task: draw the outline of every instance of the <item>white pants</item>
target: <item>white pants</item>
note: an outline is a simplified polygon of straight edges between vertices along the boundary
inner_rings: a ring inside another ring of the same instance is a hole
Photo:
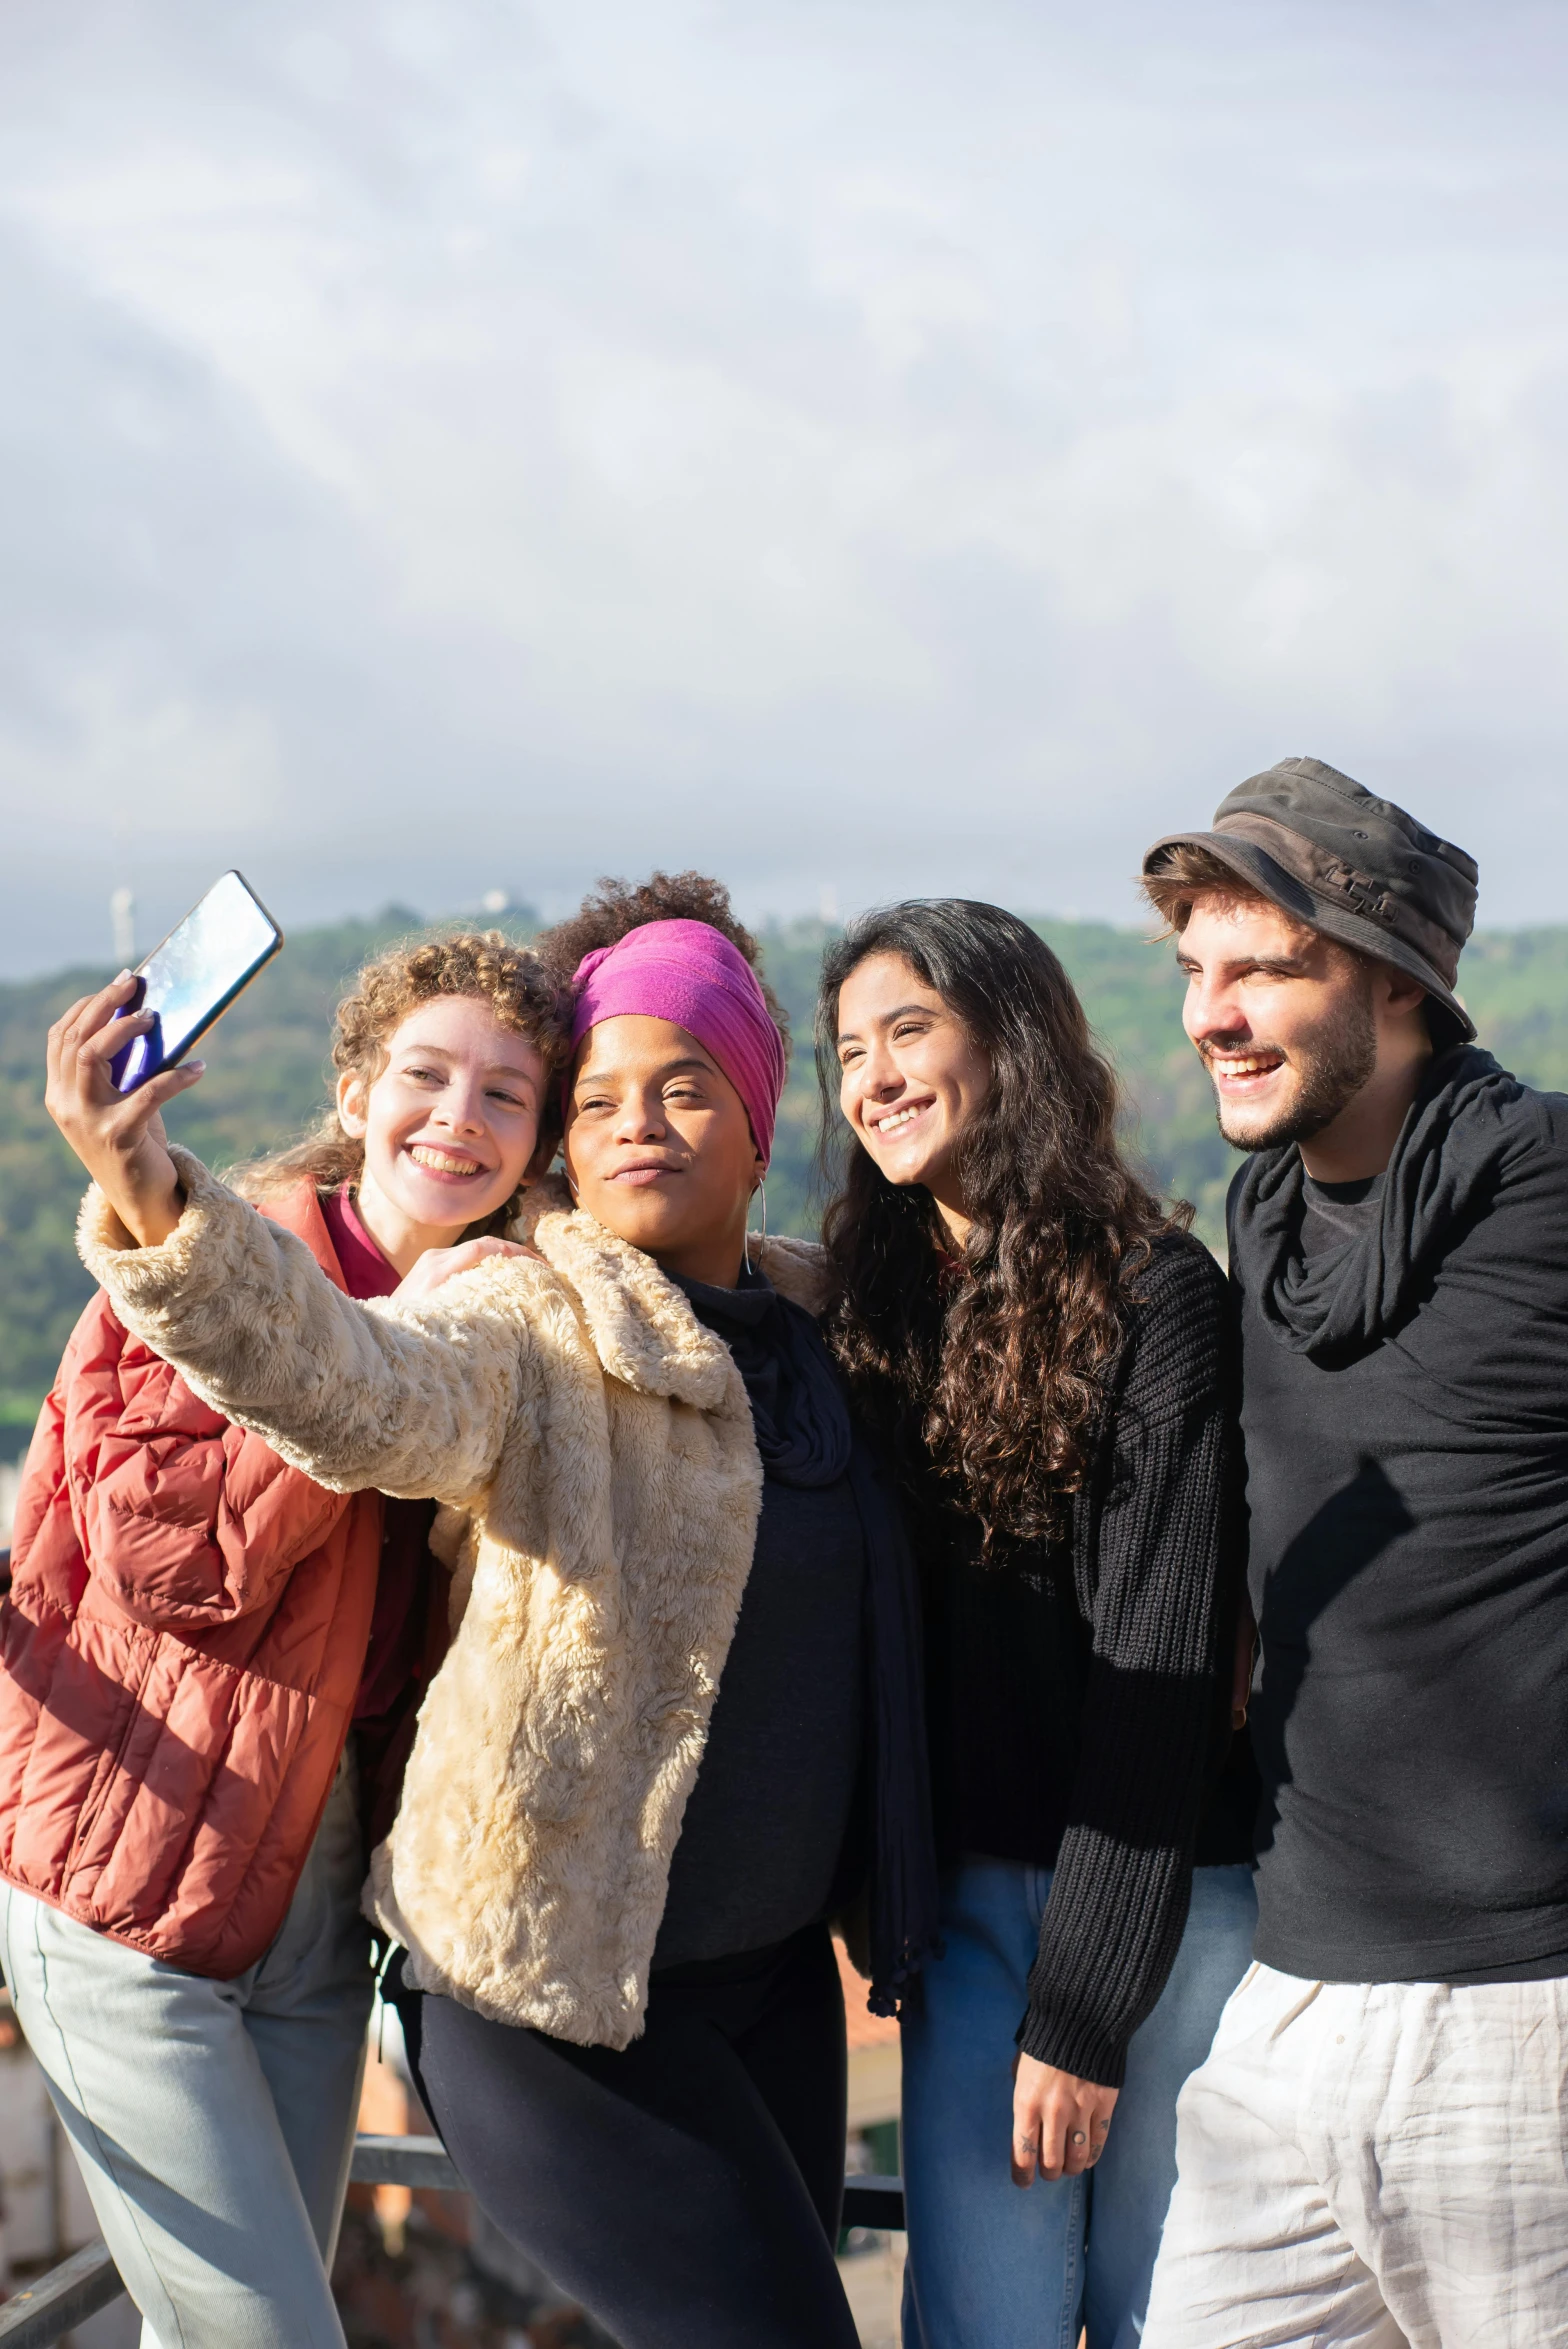
[[[1177,2176],[1153,2283],[1142,2349],[1325,2349],[1328,2344],[1391,2349],[1565,2349],[1568,2332],[1568,1980],[1469,1986],[1311,1983],[1255,1964],[1226,2005],[1209,2059],[1189,2078],[1178,2103]]]
[[[115,1942],[16,1889],[0,1884],[0,1959],[24,2030],[73,2146],[106,2242],[144,2322],[143,2349],[345,2349],[327,2278],[347,2181],[372,1993],[367,1927],[359,1914],[362,1862],[353,1771],[345,1759],[282,1929],[260,1962],[233,1981],[209,1980]]]

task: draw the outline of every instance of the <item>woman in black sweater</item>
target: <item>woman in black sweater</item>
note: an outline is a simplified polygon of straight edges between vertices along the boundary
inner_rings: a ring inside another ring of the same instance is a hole
[[[1128,2349],[1137,2341],[1174,2166],[1175,2100],[1251,1955],[1251,1758],[1228,1748],[1244,1522],[1225,1281],[1213,1259],[1131,1174],[1116,1146],[1116,1088],[1060,963],[1032,930],[997,907],[943,899],[863,917],[826,959],[819,1019],[819,1067],[855,1139],[825,1229],[841,1292],[829,1334],[861,1408],[896,1448],[922,1557],[934,1790],[944,1874],[944,1952],[905,2015],[906,2349],[1025,2349],[1088,2337],[1090,2349]]]

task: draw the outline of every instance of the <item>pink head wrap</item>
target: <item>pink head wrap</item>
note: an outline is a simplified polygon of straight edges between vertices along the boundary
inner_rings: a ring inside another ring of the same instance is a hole
[[[769,1163],[778,1104],[785,1083],[786,1057],[783,1040],[770,1014],[757,976],[739,950],[710,925],[687,918],[647,923],[583,958],[574,975],[576,1002],[572,1030],[573,1051],[593,1026],[616,1016],[653,1016],[684,1028],[708,1050],[742,1099],[764,1167]]]

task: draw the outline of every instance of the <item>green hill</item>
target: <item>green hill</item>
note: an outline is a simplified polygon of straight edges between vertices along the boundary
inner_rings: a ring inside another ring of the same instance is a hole
[[[72,1235],[81,1173],[42,1109],[44,1032],[63,1007],[106,974],[82,968],[39,980],[0,985],[0,1460],[19,1452],[89,1286],[76,1257]],[[172,1132],[215,1166],[232,1164],[299,1132],[323,1100],[330,1011],[345,978],[367,954],[417,925],[417,916],[393,907],[377,919],[292,934],[286,950],[228,1016],[214,1036],[204,1083],[170,1118]],[[1206,1237],[1220,1234],[1224,1193],[1237,1161],[1215,1131],[1208,1082],[1179,1029],[1180,986],[1169,947],[1150,946],[1140,932],[1102,924],[1041,921],[1036,926],[1063,958],[1128,1089],[1130,1136],[1163,1189],[1194,1201]],[[1568,927],[1479,934],[1465,954],[1462,986],[1485,1042],[1532,1084],[1568,1091]],[[808,1232],[816,1212],[812,1168],[818,1118],[809,1037],[817,966],[827,932],[819,922],[799,922],[765,933],[768,972],[793,1019],[797,1044],[767,1194],[772,1228]]]

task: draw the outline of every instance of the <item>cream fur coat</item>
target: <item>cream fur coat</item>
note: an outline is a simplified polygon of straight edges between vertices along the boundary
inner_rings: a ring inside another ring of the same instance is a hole
[[[426,1697],[393,1831],[374,1856],[367,1905],[409,1952],[412,1978],[497,2020],[618,2049],[639,2035],[673,1854],[751,1564],[763,1481],[744,1384],[730,1354],[651,1259],[572,1207],[563,1188],[541,1185],[514,1230],[546,1259],[495,1259],[414,1306],[349,1300],[326,1279],[303,1244],[232,1195],[186,1152],[176,1152],[189,1201],[177,1230],[159,1248],[131,1249],[95,1190],[82,1208],[80,1252],[126,1325],[177,1367],[192,1389],[326,1487],[443,1501],[436,1543],[454,1567],[452,1646]],[[820,1301],[820,1256],[806,1243],[773,1240],[760,1260],[778,1289],[809,1306]]]

